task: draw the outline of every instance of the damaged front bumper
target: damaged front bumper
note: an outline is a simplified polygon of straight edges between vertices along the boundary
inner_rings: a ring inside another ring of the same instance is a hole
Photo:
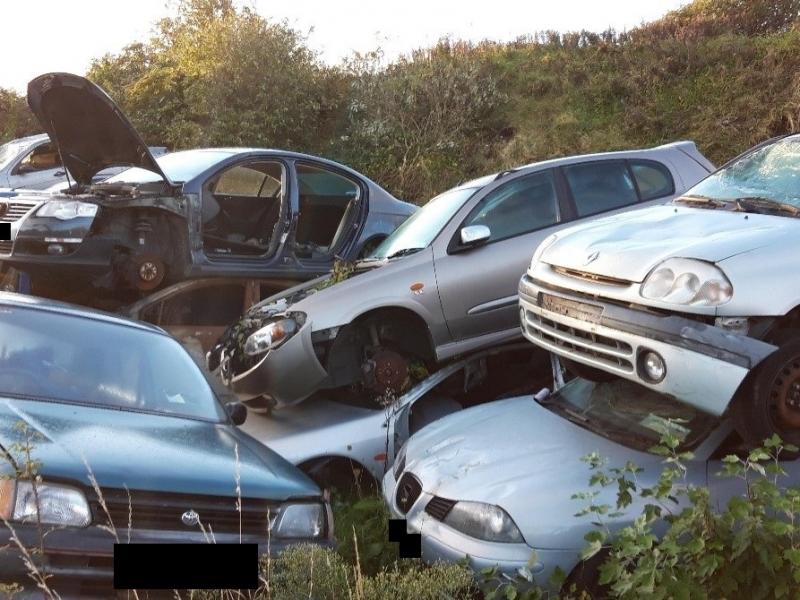
[[[771,344],[677,315],[666,316],[587,298],[549,287],[525,274],[519,286],[521,324],[524,336],[535,344],[565,358],[629,379],[661,393],[668,394],[699,409],[714,415],[723,414],[740,385],[750,371],[777,348]],[[661,381],[649,380],[642,369],[642,356],[647,352],[658,353],[667,369]]]
[[[100,585],[107,585],[110,594],[113,575],[113,552],[115,539],[110,532],[97,526],[91,526],[83,529],[65,528],[48,530],[41,543],[44,551],[43,555],[39,554],[40,538],[36,525],[16,524],[14,528],[15,541],[10,530],[0,526],[0,583],[19,583],[31,588],[33,581],[19,549],[19,543],[26,548],[38,570],[52,576],[56,585],[94,582]],[[213,542],[218,543],[257,543],[259,555],[277,556],[292,544],[311,543],[331,548],[336,545],[331,535],[326,539],[283,539],[249,536],[240,537],[239,533],[214,533]],[[121,543],[188,543],[203,544],[211,542],[202,531],[124,530],[118,533]]]
[[[256,365],[244,372],[231,374],[227,384],[241,399],[246,400],[262,396],[270,397],[277,406],[287,406],[301,402],[317,390],[328,375],[315,354],[312,339],[311,321],[306,321],[292,337],[278,347],[265,353]],[[222,372],[231,369],[223,364],[230,359],[223,356]]]

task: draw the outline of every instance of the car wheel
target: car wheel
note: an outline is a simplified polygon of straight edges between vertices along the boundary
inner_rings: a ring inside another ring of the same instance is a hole
[[[599,584],[600,568],[608,557],[608,552],[603,550],[587,560],[579,562],[568,575],[561,588],[562,595],[569,597],[574,597],[595,600],[604,600],[610,597],[610,591],[608,586]],[[572,590],[574,585],[574,593]]]
[[[781,343],[780,339],[772,342],[779,344],[779,349],[758,365],[751,378],[734,400],[732,409],[736,430],[750,448],[761,446],[765,440],[775,434],[779,435],[783,441],[797,445],[800,444],[800,332],[796,332],[795,338]],[[782,332],[781,339],[787,339],[786,332]]]
[[[599,383],[613,381],[617,379],[617,375],[592,367],[583,364],[563,357],[559,357],[561,364],[573,375],[587,380]]]

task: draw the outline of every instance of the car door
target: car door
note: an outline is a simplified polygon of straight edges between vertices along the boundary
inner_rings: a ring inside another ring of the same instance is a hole
[[[45,142],[35,147],[19,159],[10,171],[8,185],[13,188],[44,189],[65,180],[66,173],[63,167],[55,145],[50,142]]]
[[[516,177],[489,192],[472,207],[447,244],[437,244],[435,248],[434,263],[442,308],[451,335],[456,343],[471,338],[502,332],[512,335],[519,327],[517,303],[517,288],[520,277],[525,272],[535,248],[546,237],[562,222],[562,210],[557,189],[556,173],[552,168]],[[461,245],[459,233],[463,227],[482,224],[490,229],[490,237],[482,246],[470,248]]]

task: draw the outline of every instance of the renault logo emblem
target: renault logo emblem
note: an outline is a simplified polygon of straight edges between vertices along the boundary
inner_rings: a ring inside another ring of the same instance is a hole
[[[199,514],[193,510],[188,510],[182,514],[181,519],[182,523],[188,527],[192,527],[198,525],[200,520]]]
[[[586,259],[583,264],[587,265],[595,261],[599,256],[599,251],[594,251],[586,257]]]

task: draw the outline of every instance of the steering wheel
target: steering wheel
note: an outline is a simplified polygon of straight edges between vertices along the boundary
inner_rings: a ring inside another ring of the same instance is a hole
[[[41,374],[35,374],[20,368],[11,368],[0,369],[0,395],[5,394],[13,395],[17,394],[28,395],[48,395],[48,389],[43,383]]]

